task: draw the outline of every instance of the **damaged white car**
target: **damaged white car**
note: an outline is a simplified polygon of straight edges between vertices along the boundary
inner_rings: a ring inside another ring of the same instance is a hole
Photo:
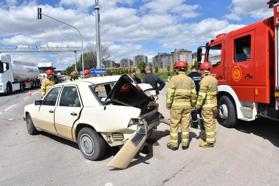
[[[159,120],[158,105],[151,90],[151,86],[146,84],[137,84],[127,75],[117,76],[97,77],[70,82],[58,84],[53,87],[42,100],[38,100],[33,104],[27,105],[24,110],[24,117],[26,121],[28,133],[32,135],[36,134],[40,131],[44,131],[78,143],[79,148],[85,158],[91,160],[101,159],[105,154],[109,146],[119,146],[125,144],[119,152],[120,155],[124,153],[129,162],[139,150],[151,131],[159,124]],[[121,165],[116,165],[122,157],[117,154],[111,165],[112,167],[123,168],[128,167],[127,162]]]

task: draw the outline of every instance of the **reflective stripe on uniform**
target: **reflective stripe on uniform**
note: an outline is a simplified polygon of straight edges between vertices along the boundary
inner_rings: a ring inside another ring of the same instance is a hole
[[[170,133],[170,143],[174,144],[178,144],[178,134],[176,133]]]
[[[187,95],[190,95],[192,90],[190,89],[186,90],[188,89],[176,89],[175,92],[178,93],[183,93]]]

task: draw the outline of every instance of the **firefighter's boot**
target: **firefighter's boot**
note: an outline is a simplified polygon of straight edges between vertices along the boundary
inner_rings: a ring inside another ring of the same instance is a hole
[[[178,146],[170,142],[167,144],[167,148],[169,148],[171,150],[176,151],[178,148]]]
[[[182,149],[185,150],[187,150],[189,148],[189,144],[185,145],[182,145]]]
[[[210,147],[214,147],[214,143],[202,142],[199,144],[199,147],[204,148]]]

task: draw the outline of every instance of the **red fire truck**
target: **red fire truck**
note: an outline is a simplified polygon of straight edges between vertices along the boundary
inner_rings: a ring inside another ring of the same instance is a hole
[[[211,72],[218,80],[218,122],[227,127],[235,127],[239,120],[252,121],[260,117],[268,118],[274,120],[279,121],[279,45],[279,0],[269,0],[268,5],[274,9],[274,16],[258,22],[227,33],[218,35],[217,37],[206,44],[204,61],[210,62],[212,66]],[[202,62],[201,61],[203,47],[199,47],[197,54],[198,62]]]

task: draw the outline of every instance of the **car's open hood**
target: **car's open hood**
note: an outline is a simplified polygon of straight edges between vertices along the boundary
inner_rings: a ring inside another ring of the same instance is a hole
[[[142,106],[149,102],[153,100],[153,98],[147,96],[144,92],[131,77],[125,74],[126,75],[122,75],[116,83],[113,88],[110,92],[108,96],[106,101],[113,100],[113,101],[117,101],[120,103],[125,103],[125,104],[139,108],[142,108]]]

